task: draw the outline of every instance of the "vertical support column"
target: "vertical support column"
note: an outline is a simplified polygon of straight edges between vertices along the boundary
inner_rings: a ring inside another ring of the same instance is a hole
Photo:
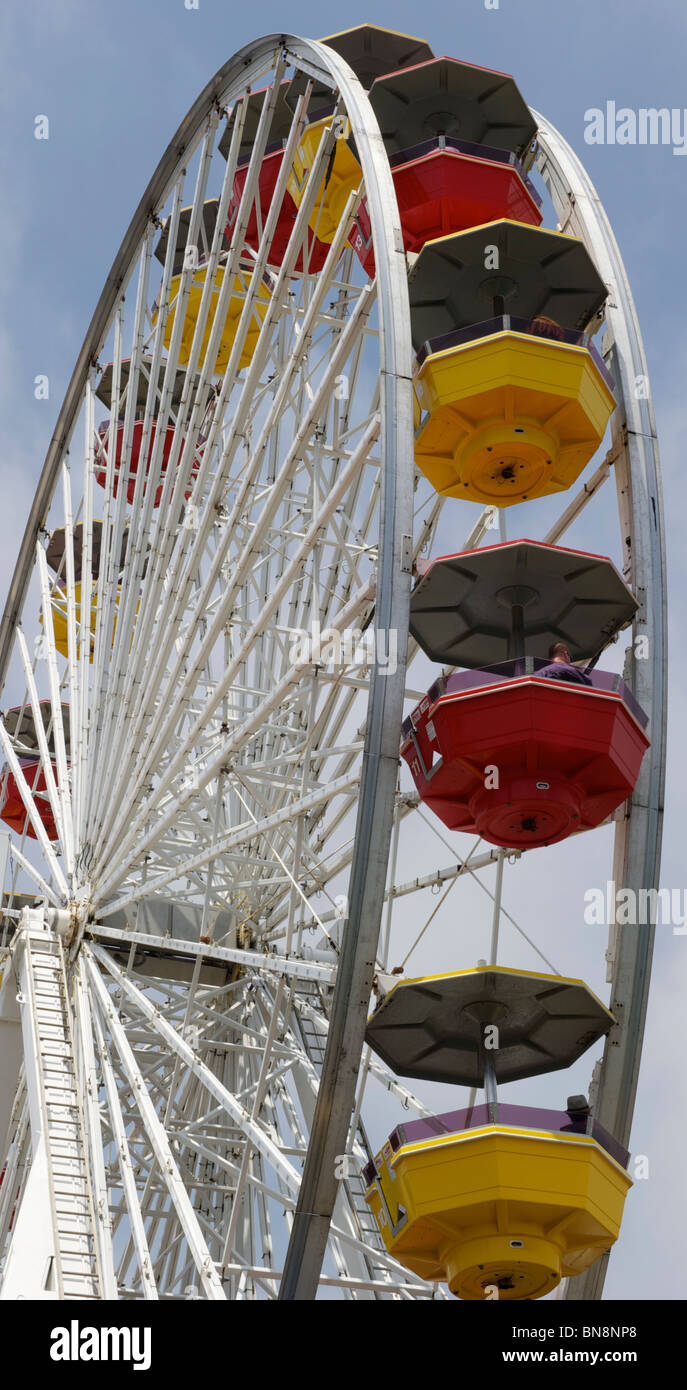
[[[382,435],[380,526],[375,622],[377,634],[397,634],[398,664],[394,674],[375,665],[368,706],[359,804],[349,887],[349,908],[343,939],[325,1056],[306,1162],[279,1294],[279,1300],[314,1300],[338,1189],[336,1156],[346,1152],[377,950],[391,838],[405,678],[412,553],[412,520],[413,440],[410,317],[405,256],[396,196],[385,148],[369,100],[347,64],[333,51],[316,44],[309,46],[331,72],[346,108],[363,172],[372,225],[378,289]]]
[[[0,1300],[30,1299],[35,1300],[58,1299],[62,1294],[59,1278],[54,1194],[51,1183],[48,1156],[48,1124],[41,1072],[37,1006],[29,957],[31,934],[45,935],[42,910],[25,908],[11,948],[12,965],[18,985],[16,997],[20,1012],[29,1114],[32,1156],[30,1169],[14,1224],[11,1243],[0,1288]]]

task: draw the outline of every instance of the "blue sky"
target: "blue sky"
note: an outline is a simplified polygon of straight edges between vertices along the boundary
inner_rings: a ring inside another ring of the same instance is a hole
[[[574,0],[501,0],[497,10],[471,0],[450,7],[428,0],[420,7],[380,0],[360,10],[338,10],[332,20],[312,1],[233,7],[218,0],[199,0],[195,11],[178,0],[5,0],[0,16],[0,188],[0,498],[5,529],[0,556],[0,586],[7,582],[62,395],[107,271],[149,176],[182,116],[215,70],[251,38],[283,28],[312,38],[365,20],[418,34],[441,53],[513,72],[528,103],[548,116],[581,155],[602,198],[620,243],[642,324],[656,407],[664,473],[670,576],[672,691],[663,883],[672,889],[686,886],[681,822],[684,816],[685,718],[684,592],[687,575],[685,463],[687,348],[685,341],[684,227],[687,223],[687,159],[662,146],[586,146],[584,112],[614,99],[618,106],[683,108],[686,98],[684,75],[687,15],[674,0]],[[681,1298],[680,1228],[685,1231],[685,1199],[679,1171],[684,1144],[683,1000],[687,973],[687,940],[659,927],[646,1048],[632,1148],[651,1157],[650,1179],[637,1184],[627,1206],[622,1257],[612,1262],[607,1297]],[[39,372],[50,377],[50,400],[35,401],[32,383]],[[50,140],[34,140],[34,120],[39,113],[50,118]]]

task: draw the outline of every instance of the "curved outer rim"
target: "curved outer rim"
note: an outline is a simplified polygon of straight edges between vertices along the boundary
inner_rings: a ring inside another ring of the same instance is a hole
[[[346,62],[325,45],[287,34],[272,34],[244,47],[219,69],[184,118],[148,184],[107,277],[61,407],[28,520],[0,628],[0,691],[4,685],[15,629],[29,585],[37,537],[46,520],[62,458],[74,428],[90,368],[99,354],[116,301],[133,267],[137,248],[151,219],[169,191],[176,168],[220,97],[229,103],[259,77],[266,57],[281,50],[314,76],[337,86],[346,106],[365,180],[375,251],[379,306],[382,442],[380,521],[375,626],[399,634],[396,673],[386,675],[374,670],[368,703],[355,843],[349,883],[349,907],[331,1013],[327,1046],[307,1157],[280,1297],[314,1299],[338,1187],[335,1158],[346,1149],[374,968],[390,844],[404,690],[408,623],[412,526],[413,438],[410,318],[405,257],[394,185],[377,121],[364,89]]]
[[[534,111],[539,126],[540,168],[564,231],[579,236],[587,246],[610,292],[606,315],[608,342],[619,405],[612,418],[612,436],[625,573],[640,604],[633,631],[648,638],[648,659],[637,659],[633,642],[626,665],[625,678],[648,715],[652,741],[624,819],[616,823],[613,882],[633,890],[658,888],[662,831],[665,770],[667,665],[665,550],[659,452],[643,342],[628,280],[612,227],[593,184],[579,158],[556,129]],[[608,978],[612,983],[610,1006],[619,1021],[608,1036],[595,1088],[594,1107],[596,1117],[625,1147],[629,1147],[647,1005],[654,936],[653,924],[624,930],[613,923],[609,927]],[[584,1274],[568,1280],[560,1296],[573,1301],[600,1299],[608,1262],[606,1254]],[[638,398],[636,379],[642,378],[642,390]]]
[[[410,328],[405,265],[395,193],[377,123],[364,91],[346,63],[326,46],[289,35],[271,35],[241,49],[210,81],[180,125],[143,196],[105,282],[61,408],[34,499],[0,627],[0,690],[4,684],[14,631],[28,587],[36,538],[43,526],[58,476],[60,459],[70,440],[91,363],[95,362],[115,304],[148,221],[165,196],[175,168],[220,95],[249,86],[268,53],[282,47],[318,76],[330,75],[339,88],[353,126],[368,191],[379,286],[384,452],[376,624],[399,633],[399,660],[395,676],[383,678],[375,671],[370,694],[348,918],[313,1129],[280,1298],[314,1298],[337,1188],[334,1159],[345,1146],[373,970],[390,835],[405,668],[409,576],[403,538],[411,533],[412,437],[410,378]],[[636,624],[649,640],[649,660],[629,659],[630,685],[651,718],[652,741],[625,820],[617,825],[614,878],[627,887],[657,887],[659,874],[665,768],[666,686],[665,560],[660,467],[651,396],[636,396],[635,378],[649,379],[636,312],[615,237],[595,189],[579,159],[556,129],[536,113],[542,170],[564,230],[578,234],[588,246],[612,295],[607,312],[615,374],[623,401],[613,417],[616,474],[628,572],[642,607]],[[610,955],[613,987],[611,1005],[622,1021],[607,1045],[597,1088],[596,1110],[599,1120],[626,1144],[630,1132],[646,1012],[654,930],[650,926],[625,934],[611,926]],[[568,1285],[566,1298],[593,1299],[601,1296],[607,1258]]]

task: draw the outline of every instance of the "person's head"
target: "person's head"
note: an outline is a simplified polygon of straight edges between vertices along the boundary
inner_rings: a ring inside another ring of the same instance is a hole
[[[560,325],[553,319],[545,315],[539,315],[531,321],[531,328],[533,332],[539,336],[545,336],[561,340],[564,332]]]
[[[549,647],[548,656],[551,661],[571,664],[571,657],[567,646],[561,642],[555,642]]]

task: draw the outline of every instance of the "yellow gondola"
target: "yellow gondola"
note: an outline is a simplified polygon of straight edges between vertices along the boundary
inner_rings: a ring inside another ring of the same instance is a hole
[[[247,293],[251,284],[252,272],[242,266],[235,278],[217,354],[212,374],[224,373],[228,364]],[[192,276],[186,307],[181,341],[178,357],[179,364],[184,365],[189,361],[207,273],[207,266],[199,266]],[[248,366],[253,357],[271,293],[267,280],[263,278],[252,313],[239,362],[239,369]],[[197,366],[203,367],[217,308],[225,271],[222,265],[216,270],[209,308]],[[170,306],[165,325],[164,346],[169,349],[175,320],[177,299],[180,291],[182,275],[172,277],[170,288]],[[153,312],[153,323],[157,323],[158,309],[157,305]]]
[[[68,606],[66,590],[56,586],[51,595],[52,620],[56,650],[67,659],[69,655],[68,628]],[[97,612],[97,588],[93,584],[91,600],[90,630],[91,634],[90,649],[90,662],[93,662]],[[76,583],[74,587],[76,624],[78,632],[81,621],[81,583]],[[115,612],[112,631],[112,644],[115,636],[117,621],[116,611],[119,605],[120,587],[116,591]],[[80,654],[80,644],[77,638],[77,660]],[[137,615],[140,605],[140,601],[137,605]],[[40,620],[42,625],[43,618],[41,613]]]
[[[55,645],[58,652],[66,658],[69,656],[68,627],[68,603],[66,590],[60,587],[55,587],[51,594],[52,617]],[[96,629],[97,601],[96,586],[92,586],[90,629],[93,639]],[[74,587],[76,625],[78,631],[81,620],[81,583],[76,583]],[[91,639],[90,661],[93,660],[94,643]],[[77,658],[80,653],[80,644],[77,643]],[[42,613],[40,617],[41,625],[43,621]]]
[[[625,1197],[632,1182],[625,1168],[592,1136],[488,1123],[479,1127],[402,1145],[394,1152],[390,1141],[368,1169],[367,1201],[375,1217],[387,1251],[418,1276],[428,1280],[445,1280],[454,1294],[467,1301],[497,1298],[511,1301],[544,1297],[566,1276],[580,1274],[614,1243],[619,1233]]]
[[[350,195],[360,184],[362,177],[361,168],[348,143],[350,128],[348,121],[341,118],[341,132],[337,135],[333,154],[309,219],[309,224],[320,241],[329,244],[333,241]],[[308,125],[304,131],[294,157],[293,170],[288,182],[288,190],[296,205],[300,206],[305,190],[308,174],[311,169],[325,129],[333,118],[328,117]]]
[[[508,329],[427,354],[416,372],[416,463],[439,493],[502,507],[569,488],[599,447],[615,402],[604,368],[586,347]]]

